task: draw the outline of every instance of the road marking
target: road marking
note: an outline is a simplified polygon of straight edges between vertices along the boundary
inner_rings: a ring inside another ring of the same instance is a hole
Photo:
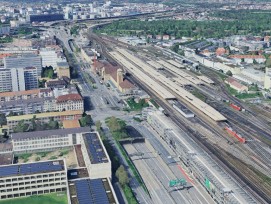
[[[189,182],[193,184],[194,187],[195,184],[190,178],[179,164],[177,166],[179,169]]]

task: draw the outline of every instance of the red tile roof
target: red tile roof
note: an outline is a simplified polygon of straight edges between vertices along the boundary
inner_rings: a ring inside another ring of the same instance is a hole
[[[57,98],[57,102],[64,102],[72,100],[73,101],[79,100],[83,100],[81,96],[82,95],[76,94],[69,94],[60,96]]]

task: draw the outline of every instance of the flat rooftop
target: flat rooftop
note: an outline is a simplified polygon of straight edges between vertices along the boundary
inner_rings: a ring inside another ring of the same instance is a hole
[[[0,165],[8,165],[12,164],[13,160],[13,153],[1,153],[0,156]],[[0,174],[1,176],[1,171]]]
[[[62,122],[63,124],[64,129],[73,128],[79,128],[80,126],[80,124],[78,120],[65,120]]]
[[[69,182],[70,194],[71,200],[71,204],[113,204],[118,203],[115,199],[113,194],[113,190],[112,190],[108,180],[106,179],[79,179],[71,182]]]
[[[104,150],[99,137],[97,133],[85,133],[83,136],[84,140],[88,153],[90,159],[92,164],[103,163],[107,163],[108,161],[109,163],[108,158]]]
[[[63,129],[49,130],[39,131],[29,132],[13,133],[11,136],[12,139],[15,140],[19,140],[33,138],[38,138],[47,137],[55,135],[65,135],[70,134],[83,133],[90,132],[90,128],[88,127],[81,127],[79,128],[73,128]]]
[[[31,114],[16,116],[7,117],[7,121],[14,121],[25,120],[29,120],[33,118],[34,115],[37,118],[54,117],[61,116],[74,115],[78,115],[83,114],[83,111],[81,110],[70,110],[72,111],[55,112],[49,112],[43,113]]]
[[[42,173],[53,172],[57,171],[61,171],[65,170],[64,161],[62,160],[56,160],[54,161],[38,162],[34,163],[22,164],[17,164],[4,166],[0,166],[0,178],[4,177],[19,176],[24,175],[28,175]]]

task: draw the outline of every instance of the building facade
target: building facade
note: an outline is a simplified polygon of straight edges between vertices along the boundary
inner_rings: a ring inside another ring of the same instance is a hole
[[[12,91],[12,87],[11,78],[12,80],[11,76],[11,73],[9,69],[0,69],[0,92],[5,92]]]
[[[89,177],[92,179],[103,178],[112,178],[111,166],[111,162],[107,152],[101,140],[100,136],[98,132],[93,132],[89,133],[83,134],[82,141],[81,139],[82,147],[82,152],[84,159],[85,163],[89,173]]]
[[[37,68],[33,67],[26,67],[24,68],[14,68],[10,69],[11,73],[12,92],[13,91],[22,91],[26,90],[37,89],[38,87],[38,81]]]
[[[39,76],[41,76],[42,68],[42,63],[41,58],[39,55],[31,54],[26,54],[28,55],[12,56],[11,56],[4,58],[4,65],[5,69],[11,69],[15,68],[17,69],[29,67],[33,67],[37,68],[38,77]]]
[[[0,166],[0,173],[1,171],[0,180],[0,200],[16,198],[28,196],[38,195],[57,192],[62,192],[67,190],[67,172],[65,162],[64,160],[53,160],[55,161],[38,162],[34,163],[22,164],[6,165]]]
[[[79,127],[79,128],[62,129],[52,130],[41,131],[22,133],[13,133],[11,137],[12,139],[13,148],[13,152],[17,153],[24,152],[50,151],[53,150],[60,148],[67,147],[72,147],[73,145],[80,144],[82,139],[82,135],[90,130],[89,128],[84,128]]]
[[[59,122],[61,122],[65,120],[77,120],[81,119],[83,112],[84,111],[78,110],[73,110],[73,111],[53,112],[49,112],[33,114],[24,115],[14,116],[7,117],[7,124],[11,132],[17,126],[19,122],[23,120],[25,124],[31,124],[33,119],[35,118],[36,121],[41,123],[42,124],[50,122],[52,120]]]

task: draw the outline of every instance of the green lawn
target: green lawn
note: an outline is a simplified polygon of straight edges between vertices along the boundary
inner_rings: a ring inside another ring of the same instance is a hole
[[[231,88],[227,83],[226,86],[230,94],[235,96],[236,97],[240,99],[245,99],[254,98],[261,97],[263,96],[261,92],[251,93],[238,93],[235,89]]]
[[[45,194],[43,195],[35,196],[20,198],[6,200],[0,201],[0,204],[68,204],[67,194],[63,192],[60,192],[58,193]]]

